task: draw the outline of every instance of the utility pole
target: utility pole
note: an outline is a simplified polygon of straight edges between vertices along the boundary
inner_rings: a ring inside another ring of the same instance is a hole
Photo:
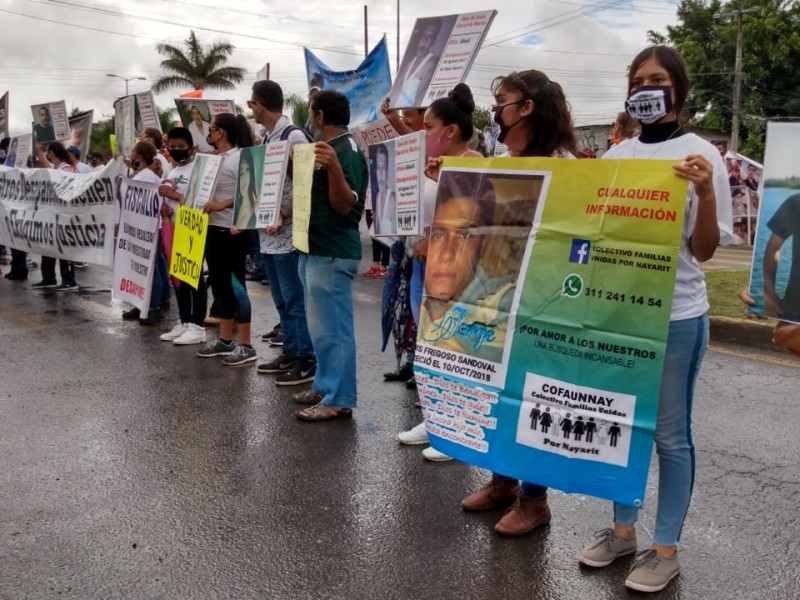
[[[368,34],[368,6],[364,4],[364,50],[365,58],[369,54]]]
[[[400,62],[400,0],[397,0],[397,29],[396,33],[397,37],[396,47],[397,51],[396,58],[397,72],[399,72]]]
[[[734,76],[731,137],[730,150],[734,152],[738,151],[739,142],[741,102],[741,89],[743,64],[743,19],[745,13],[763,13],[763,8],[756,6],[746,9],[744,7],[744,0],[739,0],[739,7],[736,11],[718,14],[720,18],[736,15],[737,19],[737,33]]]

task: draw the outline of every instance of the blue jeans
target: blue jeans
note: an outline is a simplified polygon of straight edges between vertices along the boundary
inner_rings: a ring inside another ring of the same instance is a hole
[[[272,297],[279,315],[285,338],[283,346],[284,353],[299,357],[313,357],[314,353],[306,319],[306,312],[303,286],[298,273],[299,252],[294,251],[289,253],[277,254],[263,254],[263,265],[267,276],[269,280]]]
[[[298,268],[300,278],[303,283],[308,327],[317,361],[317,370],[312,390],[323,395],[322,404],[339,408],[354,408],[357,403],[356,380],[356,350],[354,328],[353,280],[360,265],[360,260],[300,254]]]
[[[413,258],[412,261],[412,274],[410,280],[410,299],[411,309],[415,323],[419,325],[421,306],[423,298],[423,294],[426,262]]]
[[[654,538],[654,543],[666,546],[674,546],[680,541],[681,533],[692,495],[695,471],[695,453],[692,439],[691,416],[696,378],[708,344],[708,315],[695,318],[670,322],[669,332],[662,378],[655,436],[656,451],[658,455],[659,467],[658,502]],[[623,525],[632,525],[637,521],[638,509],[614,503],[614,522]]]

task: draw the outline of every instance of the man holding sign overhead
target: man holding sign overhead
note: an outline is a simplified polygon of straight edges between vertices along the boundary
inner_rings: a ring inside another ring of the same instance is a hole
[[[348,129],[350,118],[349,102],[345,96],[332,90],[324,90],[315,95],[310,105],[309,126],[316,143],[314,149],[315,167],[311,192],[311,211],[308,229],[308,253],[300,254],[299,271],[305,292],[308,326],[318,363],[316,377],[312,389],[294,396],[295,402],[314,405],[297,413],[298,418],[309,421],[321,421],[351,416],[356,403],[356,351],[354,333],[352,284],[361,260],[361,242],[358,228],[363,213],[369,177],[366,159]]]

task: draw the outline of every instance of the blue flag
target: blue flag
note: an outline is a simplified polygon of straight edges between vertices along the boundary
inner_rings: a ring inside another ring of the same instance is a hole
[[[346,96],[350,103],[351,118],[350,127],[376,120],[379,116],[379,106],[389,94],[392,84],[387,45],[384,36],[356,69],[348,71],[334,71],[317,58],[310,50],[304,48],[309,89],[316,88],[323,90],[332,89],[340,92]]]

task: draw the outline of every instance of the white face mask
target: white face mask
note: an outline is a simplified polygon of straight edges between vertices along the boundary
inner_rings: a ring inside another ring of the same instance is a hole
[[[636,91],[631,94],[625,102],[625,107],[626,111],[630,116],[644,124],[650,124],[657,123],[665,117],[672,111],[671,86],[641,86]]]

